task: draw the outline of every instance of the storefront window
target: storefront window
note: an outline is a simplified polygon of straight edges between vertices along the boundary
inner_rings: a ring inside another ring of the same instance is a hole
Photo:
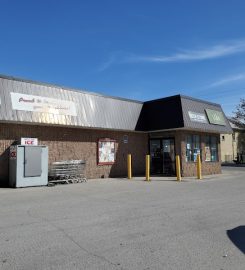
[[[200,143],[200,136],[198,135],[188,135],[186,139],[186,161],[189,162],[196,162],[198,153],[199,154],[201,154]]]
[[[213,136],[206,136],[205,154],[205,161],[209,161],[213,162],[218,161],[218,148],[217,137]]]

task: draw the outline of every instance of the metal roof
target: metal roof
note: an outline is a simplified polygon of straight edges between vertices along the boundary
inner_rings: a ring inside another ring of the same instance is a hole
[[[245,131],[245,128],[243,126],[239,126],[238,122],[237,124],[233,119],[230,119],[228,118],[229,123],[232,129],[235,130],[241,131]]]
[[[181,95],[177,95],[159,99],[153,100],[145,102],[137,125],[137,129],[147,131],[160,131],[178,129],[193,130],[206,132],[225,133],[232,133],[232,130],[227,119],[222,110],[221,106],[218,104],[209,102],[194,98]],[[205,109],[210,109],[221,113],[225,121],[224,125],[211,124],[208,119],[206,113]],[[191,119],[189,113],[193,114],[204,119],[204,121],[201,119]]]
[[[220,105],[218,104],[204,101],[185,96],[180,96],[181,100],[182,110],[184,123],[184,127],[190,129],[194,129],[198,130],[211,132],[226,133],[232,133],[232,129]],[[221,125],[213,124],[210,123],[206,114],[206,109],[208,109],[220,112],[223,116],[225,123],[225,125]],[[205,117],[206,118],[206,122],[200,122],[191,120],[189,113],[189,112],[199,114]]]
[[[15,122],[20,122],[36,124],[49,124],[79,127],[98,128],[124,130],[135,130],[136,125],[143,105],[144,103],[130,100],[103,96],[98,94],[66,89],[62,87],[28,81],[11,77],[0,76],[0,99],[1,103],[0,110],[0,121]],[[62,104],[63,108],[58,107],[58,103]]]
[[[0,75],[0,121],[9,122],[35,124],[44,124],[59,125],[75,127],[97,128],[134,131],[149,131],[181,128],[186,129],[193,129],[207,132],[228,133],[232,132],[230,125],[224,114],[220,105],[189,97],[179,95],[145,102],[100,95],[100,94],[76,90],[59,86],[42,83],[11,77]],[[190,118],[189,112],[204,115],[207,108],[221,112],[225,120],[225,125],[218,125],[210,124],[208,121],[201,123]]]

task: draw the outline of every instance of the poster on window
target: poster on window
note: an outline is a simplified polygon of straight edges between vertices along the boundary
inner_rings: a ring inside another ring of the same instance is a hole
[[[100,139],[98,142],[98,164],[101,165],[110,165],[115,163],[115,148],[116,142],[115,140],[107,139]]]
[[[211,153],[210,148],[211,147],[207,146],[205,148],[205,161],[211,161]]]
[[[197,160],[197,155],[200,155],[200,149],[194,149],[193,157],[193,161],[196,162]]]

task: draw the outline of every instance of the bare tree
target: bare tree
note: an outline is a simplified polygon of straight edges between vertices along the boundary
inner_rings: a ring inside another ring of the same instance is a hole
[[[235,123],[238,126],[242,128],[245,128],[245,99],[241,97],[240,102],[236,107],[236,111],[232,112],[234,113],[234,117],[232,117],[232,119]]]

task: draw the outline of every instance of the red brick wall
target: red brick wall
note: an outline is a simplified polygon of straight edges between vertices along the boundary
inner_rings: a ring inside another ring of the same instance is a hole
[[[86,160],[86,169],[85,173],[87,178],[95,178],[119,176],[127,176],[126,158],[128,153],[132,153],[132,166],[133,174],[143,174],[145,169],[145,156],[148,151],[148,135],[144,133],[128,132],[122,132],[103,130],[84,129],[40,126],[9,124],[0,124],[0,181],[3,182],[8,180],[8,156],[9,146],[16,140],[22,137],[34,137],[38,138],[40,144],[49,146],[49,163],[60,160],[81,159]],[[108,138],[116,140],[116,162],[112,165],[97,165],[97,141],[101,138]],[[128,134],[128,144],[123,143],[123,136]]]
[[[188,134],[199,135],[200,135],[201,143],[201,150],[202,158],[201,156],[202,164],[202,174],[204,175],[217,174],[221,173],[221,160],[220,145],[219,138],[220,138],[219,134],[213,134],[196,132],[192,131],[194,132],[180,132],[181,153],[182,173],[183,176],[196,176],[197,174],[196,166],[197,166],[195,162],[186,162],[186,137]],[[218,140],[218,160],[220,161],[214,162],[205,162],[205,148],[204,150],[205,144],[205,136],[208,136],[206,135],[217,136]]]
[[[49,148],[49,163],[60,160],[81,159],[86,160],[86,168],[85,173],[87,178],[95,178],[121,176],[126,176],[127,171],[126,162],[127,153],[132,153],[132,163],[133,175],[137,175],[144,174],[145,170],[145,156],[148,152],[148,134],[132,132],[123,132],[104,130],[99,130],[55,127],[9,124],[4,124],[0,123],[0,184],[8,181],[8,156],[9,146],[15,141],[22,137],[37,137],[39,140],[39,144],[47,145]],[[152,133],[152,137],[175,137],[175,152],[181,156],[182,176],[196,176],[196,163],[192,162],[186,162],[185,156],[186,154],[186,134],[197,134],[201,136],[202,158],[202,171],[203,175],[221,173],[221,162],[205,162],[204,151],[204,137],[207,133],[181,131]],[[110,138],[116,140],[116,163],[112,165],[105,165],[101,166],[97,165],[97,141],[101,138]],[[123,135],[128,135],[128,143],[124,145],[123,140]],[[220,159],[220,144],[218,144],[219,148],[219,161]],[[215,135],[219,138],[218,134]]]

